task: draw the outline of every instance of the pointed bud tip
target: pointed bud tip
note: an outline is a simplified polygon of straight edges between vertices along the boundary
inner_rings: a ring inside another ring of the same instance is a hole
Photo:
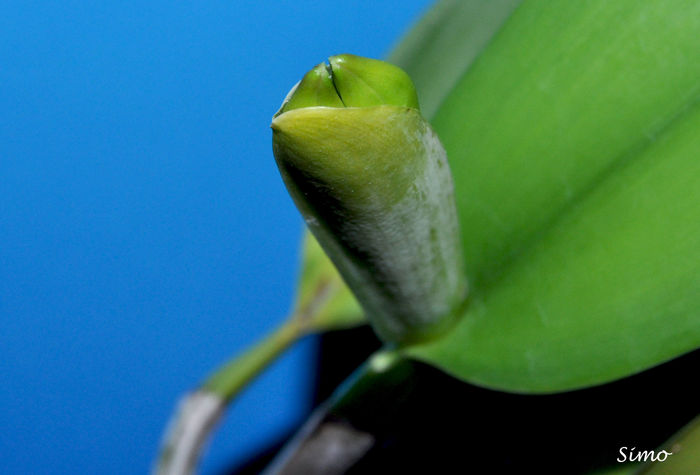
[[[323,106],[328,107],[344,107],[342,102],[335,89],[328,66],[324,63],[320,63],[306,73],[302,79],[288,96],[279,113],[302,108]]]
[[[419,109],[415,88],[409,76],[398,67],[383,61],[347,54],[329,57],[329,64],[321,63],[312,68],[290,92],[275,117],[290,110],[312,107],[331,107],[335,108],[352,107],[368,107],[382,105],[392,105]]]

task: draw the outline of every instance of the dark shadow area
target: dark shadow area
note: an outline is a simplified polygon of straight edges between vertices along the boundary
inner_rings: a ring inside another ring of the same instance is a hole
[[[346,330],[329,332],[318,338],[318,345],[316,363],[317,367],[315,376],[312,407],[316,407],[330,397],[332,393],[343,381],[375,351],[381,347],[381,343],[367,325],[362,327]],[[282,435],[273,443],[254,454],[242,464],[232,464],[230,469],[222,471],[220,475],[252,475],[260,473],[272,460],[278,452],[296,431]]]
[[[445,470],[461,467],[474,473],[527,473],[535,470],[539,473],[588,473],[592,470],[615,464],[621,447],[655,450],[699,413],[700,386],[696,380],[700,363],[700,350],[673,361],[634,376],[602,386],[561,394],[536,396],[501,393],[462,383],[426,365],[417,364],[415,390],[407,404],[401,409],[404,417],[396,418],[394,428],[349,473],[365,473],[369,470]]]
[[[255,475],[261,473],[268,465],[270,463],[277,453],[294,434],[293,431],[282,436],[272,444],[267,447],[265,447],[257,453],[252,455],[249,459],[242,464],[236,466],[232,466],[229,470],[222,471],[221,475],[231,474],[232,475]]]
[[[381,343],[369,326],[362,327],[341,331],[328,332],[319,339],[317,366],[317,375],[314,396],[314,407],[326,401],[342,382],[355,370],[373,353],[382,347]]]
[[[388,417],[361,418],[359,428],[376,436],[375,445],[347,472],[354,474],[377,473],[437,473],[458,471],[462,473],[549,473],[584,474],[596,469],[615,464],[621,447],[649,450],[660,446],[700,411],[700,385],[697,381],[700,364],[700,350],[691,353],[639,374],[609,384],[571,392],[551,395],[520,395],[497,392],[463,383],[427,365],[415,363],[410,395],[402,399]],[[319,370],[316,391],[316,404],[324,400],[379,344],[368,327],[325,335],[320,342]],[[281,445],[281,441],[228,474],[260,473]]]

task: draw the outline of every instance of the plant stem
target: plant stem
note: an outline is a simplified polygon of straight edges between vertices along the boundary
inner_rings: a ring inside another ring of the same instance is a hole
[[[241,355],[227,363],[215,372],[203,385],[201,389],[215,394],[222,398],[225,402],[229,402],[250,382],[285,350],[300,337],[304,334],[304,329],[297,315],[293,315],[276,329]]]
[[[172,418],[164,437],[158,459],[153,471],[157,475],[188,475],[193,473],[202,450],[212,431],[223,415],[228,404],[264,369],[295,341],[306,333],[303,314],[295,313],[269,335],[215,372],[200,388],[184,396]]]

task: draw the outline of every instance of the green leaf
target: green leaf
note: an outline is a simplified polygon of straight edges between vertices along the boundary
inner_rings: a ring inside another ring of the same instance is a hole
[[[696,105],[677,118],[653,143],[599,180],[595,187],[580,197],[510,264],[506,273],[489,288],[482,288],[454,331],[439,341],[408,350],[411,355],[437,365],[461,378],[483,385],[514,391],[545,392],[570,389],[617,379],[700,346],[700,275],[698,271],[698,254],[700,250],[700,133],[700,108]]]
[[[700,346],[700,332],[700,118],[697,104],[700,87],[700,44],[695,37],[700,28],[700,5],[696,2],[566,1],[558,2],[525,2],[513,15],[445,101],[433,123],[447,149],[456,184],[468,272],[473,291],[471,305],[454,332],[437,342],[409,349],[408,353],[468,381],[510,391],[543,392],[571,389],[621,378]]]

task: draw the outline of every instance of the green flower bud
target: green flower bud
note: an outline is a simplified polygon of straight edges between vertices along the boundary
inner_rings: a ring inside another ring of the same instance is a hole
[[[452,180],[444,149],[427,122],[420,114],[413,84],[402,70],[385,62],[348,55],[330,57],[330,66],[320,65],[311,70],[290,93],[272,122],[274,154],[284,182],[312,232],[355,294],[376,331],[385,341],[401,344],[424,340],[443,332],[454,321],[466,296],[466,288]]]

